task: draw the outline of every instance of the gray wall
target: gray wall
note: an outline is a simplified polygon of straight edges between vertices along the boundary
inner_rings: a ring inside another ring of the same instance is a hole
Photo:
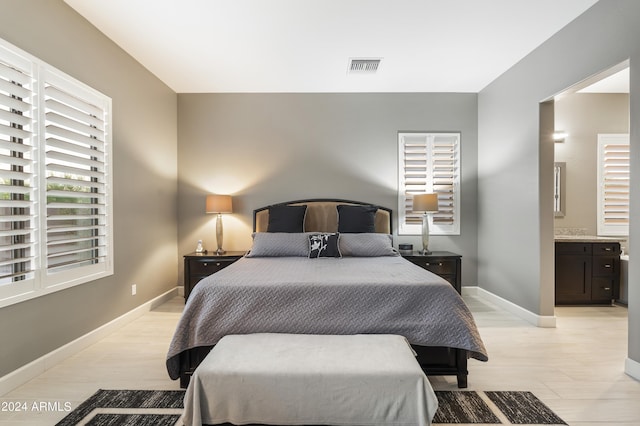
[[[566,190],[564,199],[566,203],[565,216],[555,219],[555,228],[585,228],[588,235],[597,235],[597,138],[600,133],[629,133],[629,94],[602,94],[576,93],[560,97],[555,103],[555,128],[568,132],[568,136],[563,143],[555,143],[555,161],[566,162]]]
[[[225,193],[233,195],[234,213],[224,217],[224,247],[228,250],[246,250],[251,246],[252,209],[277,202],[305,198],[331,197],[365,201],[392,208],[397,220],[397,131],[422,130],[453,130],[462,132],[462,205],[461,236],[434,236],[430,245],[433,249],[454,251],[463,255],[463,285],[476,285],[476,242],[477,94],[419,94],[178,94],[179,161],[179,252],[185,254],[194,250],[198,239],[203,239],[205,247],[215,248],[215,219],[203,213],[206,193]],[[417,248],[420,237],[399,236],[393,242],[413,242]]]
[[[590,9],[480,92],[478,100],[479,164],[479,233],[478,237],[479,269],[478,274],[479,286],[531,311],[543,315],[553,315],[553,258],[553,254],[552,183],[546,177],[552,175],[553,151],[549,123],[540,121],[540,102],[594,74],[630,59],[631,76],[630,115],[631,151],[640,148],[640,72],[640,25],[640,3],[636,0],[601,0]],[[629,267],[629,357],[640,363],[640,289],[637,285],[640,280],[640,263],[631,259]],[[640,210],[640,184],[631,188],[631,253],[638,252],[633,245],[639,241],[640,215],[634,213]],[[640,156],[632,154],[631,175],[640,174]]]
[[[113,146],[115,275],[0,309],[0,377],[100,326],[175,286],[178,268],[176,212],[177,182],[177,95],[60,0],[0,0],[0,37],[111,97],[113,101]],[[131,296],[132,283],[137,283],[137,296]]]

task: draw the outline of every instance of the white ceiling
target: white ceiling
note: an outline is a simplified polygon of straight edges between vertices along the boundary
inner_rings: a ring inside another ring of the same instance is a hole
[[[73,8],[178,93],[207,92],[478,92],[564,26],[594,4],[596,0],[94,0],[64,0]],[[383,58],[375,75],[347,74],[349,58]]]
[[[628,67],[600,80],[578,91],[578,93],[629,93],[630,89],[630,74]]]

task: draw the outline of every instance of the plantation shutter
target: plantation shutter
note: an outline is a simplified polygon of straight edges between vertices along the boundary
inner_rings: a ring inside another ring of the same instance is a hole
[[[416,194],[429,192],[428,159],[428,144],[426,135],[416,134],[400,135],[400,154],[401,158],[400,167],[400,217],[402,221],[400,229],[404,226],[421,226],[421,214],[412,212],[413,196]]]
[[[32,285],[36,268],[36,249],[35,238],[36,216],[34,200],[35,175],[34,144],[34,91],[35,80],[30,62],[0,47],[0,297],[10,297],[27,290],[24,285]]]
[[[599,134],[598,139],[598,182],[598,235],[628,235],[629,229],[629,209],[630,203],[629,199],[630,181],[630,147],[628,134]]]
[[[433,174],[432,179],[432,191],[438,194],[438,205],[439,211],[433,215],[434,226],[440,225],[453,226],[456,221],[456,216],[458,207],[455,201],[456,195],[456,189],[458,182],[458,176],[457,151],[459,138],[459,134],[433,134],[432,165]]]
[[[430,229],[432,235],[459,234],[459,178],[460,162],[459,153],[460,133],[399,133],[399,234],[421,234],[422,213],[413,211],[413,196],[418,193],[438,193],[438,212],[431,215],[432,222]]]
[[[92,94],[53,74],[48,72],[44,87],[45,122],[46,226],[46,262],[48,275],[105,262],[107,245],[106,197],[105,192],[107,184],[105,142],[105,121],[108,111]]]
[[[0,308],[6,306],[113,274],[113,225],[111,180],[111,102],[110,98],[12,45],[0,39]]]

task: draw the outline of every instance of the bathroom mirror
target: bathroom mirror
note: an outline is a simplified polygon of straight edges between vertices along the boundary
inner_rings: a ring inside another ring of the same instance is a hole
[[[555,217],[565,217],[565,180],[566,162],[554,162],[554,213]]]

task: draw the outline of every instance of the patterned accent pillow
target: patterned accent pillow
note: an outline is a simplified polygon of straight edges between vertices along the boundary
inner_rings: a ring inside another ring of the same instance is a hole
[[[398,252],[392,245],[392,237],[390,234],[376,233],[358,233],[350,234],[340,234],[339,245],[342,256],[361,257],[394,256],[399,256]]]
[[[253,245],[246,257],[307,257],[309,253],[308,233],[277,233],[259,232],[253,234]]]
[[[338,258],[342,256],[339,249],[339,233],[325,233],[321,234],[312,234],[308,236],[309,246],[309,258],[336,257]]]

